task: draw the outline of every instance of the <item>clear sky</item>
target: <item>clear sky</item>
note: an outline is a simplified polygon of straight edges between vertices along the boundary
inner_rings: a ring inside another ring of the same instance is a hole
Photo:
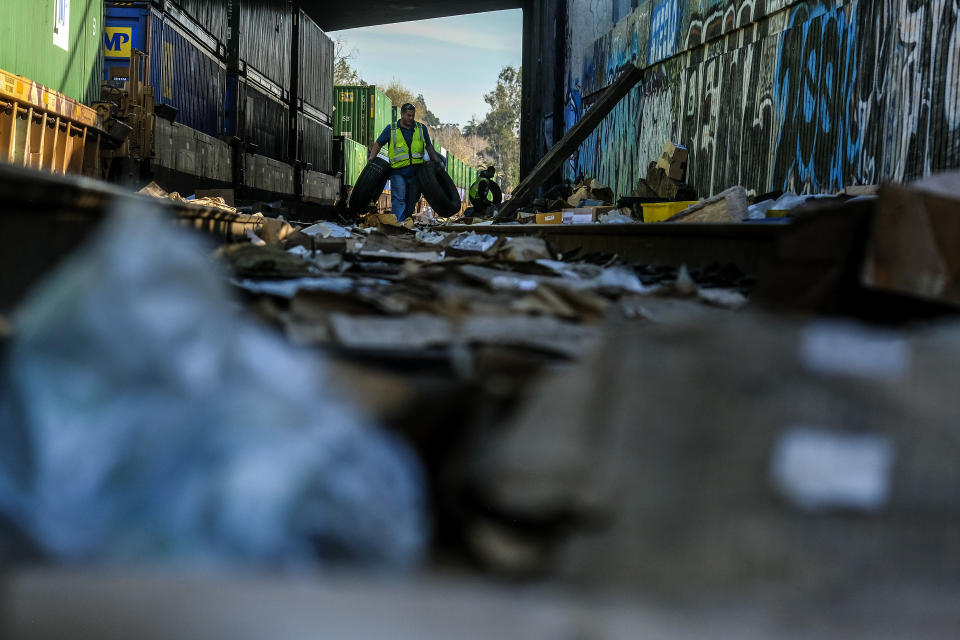
[[[519,67],[521,63],[522,11],[517,9],[329,32],[331,38],[343,38],[347,50],[355,50],[351,63],[367,84],[385,85],[395,78],[416,94],[422,93],[430,110],[443,122],[466,124],[473,115],[482,120],[488,109],[482,96],[495,87],[500,69],[508,65]]]

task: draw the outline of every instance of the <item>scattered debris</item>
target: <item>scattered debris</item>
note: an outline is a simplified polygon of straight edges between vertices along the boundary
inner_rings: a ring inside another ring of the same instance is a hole
[[[303,229],[299,231],[305,234],[312,237],[331,238],[349,238],[353,236],[349,230],[331,222],[320,222]]]
[[[882,189],[871,228],[862,273],[862,281],[866,286],[953,305],[960,304],[960,230],[957,224],[957,209],[960,204],[960,171],[932,177],[909,186],[885,185]]]
[[[138,192],[159,199],[170,200],[181,204],[192,205],[197,211],[185,211],[180,214],[180,220],[182,224],[232,239],[249,239],[248,231],[254,233],[267,244],[277,244],[295,232],[294,228],[280,217],[276,218],[267,217],[260,213],[242,213],[236,208],[227,204],[223,197],[183,198],[178,192],[168,193],[154,182],[152,182]]]
[[[592,178],[588,178],[573,187],[573,192],[566,200],[566,204],[570,207],[592,206],[585,202],[594,200],[598,205],[609,204],[615,202],[615,196],[612,189]]]
[[[471,232],[466,232],[456,235],[447,245],[447,249],[467,254],[485,254],[491,251],[499,240],[497,236],[486,234],[479,234]]]
[[[550,260],[552,256],[547,246],[546,241],[541,238],[531,237],[511,237],[505,238],[497,254],[497,259],[508,262],[534,262],[540,260]]]
[[[5,457],[0,465],[0,516],[16,525],[44,557],[65,562],[98,563],[120,562],[275,567],[337,561],[405,568],[421,561],[429,537],[421,466],[402,441],[380,429],[340,396],[322,358],[291,346],[237,310],[220,272],[210,266],[204,245],[145,206],[110,217],[101,235],[48,277],[23,308],[21,329],[12,337],[0,377],[0,405],[9,400],[15,415],[0,432]],[[307,262],[276,247],[246,245],[228,254],[236,271],[265,271],[263,256],[271,256],[273,274],[288,275],[282,259],[302,267]]]
[[[638,184],[637,195],[643,197],[648,193],[652,192],[653,196],[669,200],[693,200],[697,198],[695,190],[692,186],[669,177],[663,168],[659,167],[656,162],[651,162],[648,167],[646,179]]]
[[[728,189],[713,197],[709,198],[691,206],[670,218],[667,222],[725,223],[741,222],[748,217],[746,192],[742,186]]]
[[[526,541],[525,554],[500,554],[500,544],[471,544],[483,566],[508,575],[547,575],[594,588],[600,584],[689,595],[696,590],[726,590],[769,585],[771,578],[801,590],[807,585],[858,590],[865,580],[892,580],[953,575],[960,570],[960,552],[953,532],[960,513],[960,490],[955,480],[960,451],[955,445],[960,410],[950,373],[960,355],[959,343],[925,331],[908,333],[913,359],[903,378],[869,375],[843,376],[806,367],[799,356],[806,340],[804,323],[749,313],[693,317],[671,325],[624,327],[623,332],[607,334],[603,345],[578,365],[541,378],[519,412],[479,444],[460,494],[470,514],[462,519],[465,540],[475,542],[474,525],[503,543]],[[888,345],[880,342],[881,358],[887,358]]]
[[[668,142],[665,146],[661,155],[657,162],[657,166],[662,169],[670,179],[680,182],[685,182],[687,167],[689,153],[687,149],[672,142]]]

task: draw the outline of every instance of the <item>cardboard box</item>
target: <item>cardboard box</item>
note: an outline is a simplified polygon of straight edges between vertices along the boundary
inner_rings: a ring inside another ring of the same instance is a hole
[[[667,176],[674,180],[683,182],[686,172],[689,153],[685,147],[668,142],[665,146],[661,155],[657,162],[657,167],[662,168],[665,172]]]
[[[960,206],[960,172],[954,171],[933,176],[909,185],[886,184],[882,187],[872,222],[861,274],[861,282],[868,287],[956,306],[960,305],[960,218],[957,214]]]
[[[536,224],[560,224],[562,221],[562,212],[551,212],[547,213],[540,213],[536,214]]]

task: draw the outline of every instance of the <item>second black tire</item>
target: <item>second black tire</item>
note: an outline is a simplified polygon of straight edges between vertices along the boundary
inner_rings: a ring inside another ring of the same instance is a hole
[[[390,170],[390,163],[382,158],[376,157],[365,166],[358,177],[350,196],[347,208],[354,214],[366,213],[372,200],[380,196],[389,178]]]
[[[423,195],[427,202],[438,216],[449,217],[459,212],[461,208],[461,201],[459,193],[453,181],[445,171],[438,169],[436,163],[424,163],[417,171],[418,184]]]
[[[495,207],[499,207],[502,203],[502,191],[498,184],[490,180],[489,183],[489,190],[492,196],[492,202]]]

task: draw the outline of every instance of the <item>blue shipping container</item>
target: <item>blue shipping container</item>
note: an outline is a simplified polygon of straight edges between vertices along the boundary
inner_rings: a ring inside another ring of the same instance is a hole
[[[108,3],[105,8],[105,25],[103,30],[105,81],[111,78],[111,68],[128,68],[131,48],[148,53],[150,63],[150,79],[156,103],[172,106],[178,111],[176,122],[213,136],[223,135],[226,85],[226,66],[215,54],[147,3]]]

